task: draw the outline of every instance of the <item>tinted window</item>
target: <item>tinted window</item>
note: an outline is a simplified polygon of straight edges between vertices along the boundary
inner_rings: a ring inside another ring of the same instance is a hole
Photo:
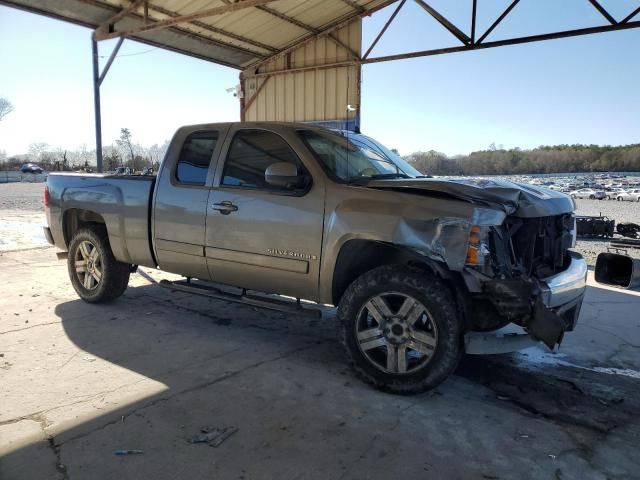
[[[265,183],[265,171],[272,163],[287,162],[296,165],[298,173],[302,173],[304,168],[298,158],[284,139],[275,133],[262,130],[244,130],[237,133],[232,142],[224,169],[222,183],[223,185],[274,190],[281,190],[281,188]]]
[[[206,132],[196,132],[189,135],[182,146],[176,169],[176,178],[178,182],[191,185],[205,185],[207,174],[215,146],[218,139],[218,133],[214,131],[208,131]]]

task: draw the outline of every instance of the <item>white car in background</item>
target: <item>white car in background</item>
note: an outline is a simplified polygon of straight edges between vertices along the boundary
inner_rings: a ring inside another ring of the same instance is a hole
[[[601,190],[597,190],[590,188],[583,188],[570,192],[571,197],[575,199],[575,198],[596,199],[601,200],[607,197],[606,196],[605,192]]]
[[[617,194],[615,198],[619,201],[629,201],[640,202],[640,189],[634,188],[635,189],[630,189],[626,191],[623,191]]]
[[[625,190],[622,188],[611,188],[610,190],[606,191],[606,196],[607,200],[613,200],[617,199],[620,194],[625,193]]]

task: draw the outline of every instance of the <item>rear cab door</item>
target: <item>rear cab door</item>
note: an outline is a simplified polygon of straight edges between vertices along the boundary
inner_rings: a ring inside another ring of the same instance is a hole
[[[323,229],[325,184],[323,175],[293,128],[266,124],[251,127],[244,124],[236,124],[229,130],[217,168],[209,199],[205,244],[205,252],[210,275],[214,281],[250,289],[315,300],[317,299]],[[290,189],[269,185],[265,180],[265,171],[268,166],[279,162],[287,162],[295,164],[299,174],[308,175],[309,181],[304,189]],[[231,207],[225,211],[224,205]]]
[[[174,137],[158,177],[153,206],[153,241],[157,262],[161,269],[186,276],[204,279],[208,279],[209,275],[204,253],[206,216],[209,192],[213,181],[216,163],[229,128],[228,124],[215,124],[180,129]]]

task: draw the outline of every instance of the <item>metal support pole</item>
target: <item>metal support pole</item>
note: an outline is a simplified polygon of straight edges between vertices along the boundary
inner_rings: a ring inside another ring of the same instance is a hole
[[[97,172],[103,172],[102,144],[101,123],[100,94],[100,81],[99,68],[98,45],[96,41],[92,37],[92,51],[93,73],[94,103],[95,123],[96,145],[96,150]]]

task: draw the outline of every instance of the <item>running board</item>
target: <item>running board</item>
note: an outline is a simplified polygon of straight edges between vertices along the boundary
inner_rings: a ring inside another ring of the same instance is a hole
[[[247,294],[245,290],[238,294],[222,290],[213,286],[201,283],[196,283],[188,281],[176,281],[160,280],[159,285],[165,288],[216,299],[249,305],[262,308],[274,310],[291,314],[302,315],[318,318],[322,318],[322,311],[318,308],[302,306],[298,301],[294,301],[271,297],[264,294]]]

